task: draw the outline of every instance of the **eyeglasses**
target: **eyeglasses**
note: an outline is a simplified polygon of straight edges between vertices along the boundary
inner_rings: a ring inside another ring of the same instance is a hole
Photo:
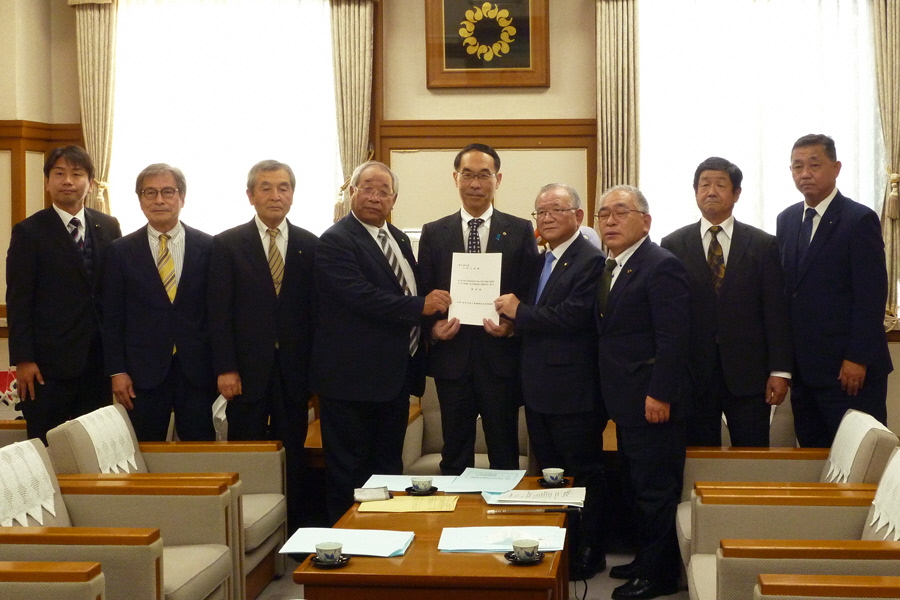
[[[555,208],[548,210],[542,210],[530,213],[531,215],[536,221],[539,220],[545,219],[549,216],[552,215],[555,219],[560,218],[567,212],[579,210],[576,208],[571,208],[563,209]]]
[[[390,192],[386,192],[381,190],[377,190],[373,188],[356,188],[359,193],[366,197],[374,197],[379,200],[385,200],[395,195]]]
[[[462,172],[457,172],[459,179],[466,182],[470,182],[476,179],[481,183],[485,183],[491,179],[496,177],[496,173],[474,173],[467,171]]]
[[[602,209],[595,214],[595,217],[601,220],[608,220],[610,216],[614,216],[616,221],[624,219],[632,212],[643,214],[648,214],[644,211],[635,209],[621,208],[617,208],[614,210]]]
[[[178,191],[179,188],[165,187],[161,189],[153,188],[145,188],[140,191],[143,197],[149,200],[155,200],[160,193],[164,199],[173,199]]]

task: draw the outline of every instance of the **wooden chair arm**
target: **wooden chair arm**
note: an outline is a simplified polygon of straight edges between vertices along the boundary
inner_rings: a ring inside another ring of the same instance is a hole
[[[760,540],[738,539],[721,539],[720,546],[723,557],[734,558],[785,559],[789,558],[804,559],[883,560],[900,560],[900,542],[849,540]]]
[[[712,447],[687,447],[686,459],[707,459],[711,458],[732,459],[769,459],[792,460],[824,460],[828,458],[831,449],[825,448],[794,448],[784,447],[756,448],[724,447],[720,448]]]
[[[0,582],[33,583],[81,583],[90,581],[101,574],[101,565],[97,562],[0,562]]]
[[[67,495],[145,495],[190,496],[216,496],[226,493],[229,484],[224,478],[205,480],[194,479],[142,480],[98,480],[60,479],[59,483],[62,494]]]
[[[22,431],[26,431],[27,427],[26,421],[22,419],[15,420],[0,420],[0,430]]]
[[[762,574],[757,577],[761,594],[776,596],[800,596],[874,598],[900,598],[900,577],[884,576],[828,575],[804,575]]]
[[[695,492],[704,505],[722,504],[727,505],[768,505],[791,506],[867,506],[871,504],[875,494],[874,490],[849,491],[835,490],[752,489],[751,489],[702,489]]]
[[[231,473],[221,472],[219,473],[119,473],[97,474],[58,474],[57,478],[59,482],[121,481],[138,483],[145,482],[163,482],[173,480],[198,480],[206,482],[224,482],[227,486],[235,485],[239,480],[239,473]]]
[[[252,441],[248,442],[240,441],[218,442],[141,442],[139,446],[142,453],[169,453],[178,452],[187,453],[210,452],[278,452],[282,447],[281,441]]]
[[[147,546],[160,540],[160,530],[153,528],[91,527],[16,527],[0,527],[0,544],[84,545],[111,546]]]
[[[782,489],[789,490],[856,491],[873,491],[877,490],[877,484],[859,483],[833,483],[811,482],[729,482],[697,481],[694,486],[695,490],[775,490]]]

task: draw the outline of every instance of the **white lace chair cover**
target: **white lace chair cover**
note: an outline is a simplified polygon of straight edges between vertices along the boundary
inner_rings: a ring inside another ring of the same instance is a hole
[[[100,468],[101,473],[124,472],[132,472],[138,470],[134,455],[135,450],[130,433],[125,422],[114,406],[107,406],[82,416],[76,419],[85,429],[90,437],[94,447]]]
[[[31,441],[23,441],[0,448],[0,526],[13,526],[14,521],[22,526],[28,526],[27,516],[31,516],[38,524],[43,525],[43,509],[55,516],[54,489],[51,479],[43,461]]]
[[[854,410],[845,414],[834,439],[829,457],[830,468],[826,477],[827,482],[836,483],[846,483],[849,477],[854,460],[865,435],[872,429],[890,430],[870,415]]]
[[[883,534],[885,540],[900,541],[900,452],[895,452],[884,472],[878,486],[873,502],[873,518],[870,524],[876,531],[880,531],[883,527],[887,527]]]

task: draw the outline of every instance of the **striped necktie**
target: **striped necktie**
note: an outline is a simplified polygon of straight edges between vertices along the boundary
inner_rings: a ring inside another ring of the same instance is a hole
[[[387,232],[383,229],[379,229],[378,234],[378,239],[384,254],[387,260],[406,296],[411,296],[411,291],[402,270],[398,259],[392,249],[388,241]],[[418,325],[411,328],[409,339],[409,353],[412,357],[417,351],[420,332]]]
[[[84,251],[84,239],[81,233],[80,228],[81,222],[77,217],[73,217],[69,222],[69,231],[72,238],[75,244],[80,251]]]
[[[276,296],[280,294],[284,272],[284,263],[283,258],[276,244],[276,237],[279,231],[278,229],[267,229],[267,234],[269,235],[268,262],[274,285]]]
[[[159,247],[157,261],[157,266],[159,273],[167,294],[170,301],[174,302],[177,287],[176,282],[175,264],[171,253],[168,247],[168,243],[170,236],[166,234],[159,235]]]

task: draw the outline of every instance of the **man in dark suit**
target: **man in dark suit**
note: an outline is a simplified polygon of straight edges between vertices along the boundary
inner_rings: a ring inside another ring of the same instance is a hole
[[[94,168],[90,156],[79,146],[67,146],[50,151],[44,166],[45,188],[54,204],[19,223],[13,228],[7,259],[7,298],[10,362],[15,365],[22,412],[26,420],[28,436],[46,441],[46,432],[64,422],[109,404],[111,400],[110,383],[104,372],[100,328],[100,284],[106,251],[110,243],[122,235],[116,219],[83,205],[92,187]]]
[[[629,580],[614,590],[612,597],[617,600],[647,599],[676,592],[681,562],[675,530],[676,509],[681,493],[685,454],[683,402],[688,377],[686,360],[690,318],[689,293],[686,270],[677,258],[648,239],[651,222],[648,203],[639,189],[626,185],[610,188],[601,198],[601,206],[597,215],[601,236],[610,253],[598,293],[599,365],[602,397],[609,416],[617,423],[619,457],[635,509],[639,548],[634,562],[610,569],[610,577]]]
[[[510,337],[511,325],[506,322],[496,324],[486,319],[483,326],[461,325],[458,319],[440,315],[431,328],[432,345],[429,351],[428,374],[434,377],[441,410],[443,442],[441,469],[445,475],[458,475],[473,464],[477,416],[481,415],[491,469],[518,469],[518,408],[521,404],[518,376],[519,340]],[[514,294],[525,299],[533,259],[537,253],[532,225],[526,220],[503,213],[493,208],[494,192],[501,182],[500,159],[494,148],[481,144],[470,144],[455,157],[453,177],[462,201],[462,210],[423,226],[418,252],[424,293],[437,289],[449,291],[453,252],[497,252],[502,254],[501,294]]]
[[[212,237],[182,223],[179,218],[186,194],[186,179],[180,170],[165,164],[152,164],[138,174],[135,191],[149,224],[111,244],[105,273],[103,331],[105,364],[116,400],[130,410],[130,417],[139,441],[165,441],[173,409],[177,436],[184,441],[211,441],[215,439],[211,408],[216,392],[210,354],[206,299]]]
[[[742,173],[736,165],[722,158],[709,157],[696,168],[693,183],[696,201],[702,215],[700,222],[685,226],[662,239],[661,246],[676,255],[688,270],[691,295],[692,321],[689,368],[694,386],[687,421],[687,445],[692,446],[721,446],[721,413],[726,415],[732,446],[764,447],[769,445],[770,406],[782,403],[789,388],[792,354],[787,302],[783,290],[784,281],[775,236],[735,220],[732,213],[741,191]]]
[[[604,255],[578,231],[584,216],[577,190],[563,184],[550,184],[542,188],[536,200],[534,216],[539,234],[547,243],[547,251],[534,264],[530,286],[524,303],[514,294],[503,295],[494,302],[500,316],[513,321],[516,333],[522,338],[521,381],[530,442],[540,468],[561,467],[574,478],[574,485],[586,488],[585,506],[578,527],[569,529],[579,535],[569,543],[574,550],[570,565],[570,580],[589,579],[606,568],[600,518],[601,504],[605,486],[602,458],[603,443],[602,436],[607,420],[600,396],[597,363],[597,335],[593,320],[599,280],[604,267]]]
[[[288,222],[286,218],[292,204],[296,181],[294,174],[287,164],[265,159],[253,166],[248,174],[247,197],[257,213],[251,221],[214,236],[210,266],[208,303],[214,367],[219,391],[227,402],[228,440],[281,440],[286,453],[286,474],[289,530],[293,531],[302,523],[303,461],[309,396],[309,362],[315,319],[315,295],[313,277],[316,236]]]
[[[829,136],[809,134],[794,142],[791,157],[791,170],[795,185],[806,200],[786,209],[778,215],[776,232],[785,276],[794,344],[795,370],[792,395],[795,429],[801,446],[830,447],[844,412],[850,408],[869,413],[884,424],[886,420],[887,377],[893,368],[883,326],[888,286],[884,247],[879,219],[874,211],[841,195],[835,184],[842,165],[837,159],[834,141]]]
[[[449,293],[438,291],[419,296],[416,265],[408,237],[386,221],[395,202],[398,188],[395,175],[382,162],[370,161],[358,166],[350,177],[352,212],[322,234],[317,248],[316,275],[320,312],[313,350],[314,390],[319,394],[323,447],[328,479],[328,512],[333,523],[353,504],[354,488],[361,487],[372,474],[400,474],[402,470],[402,450],[408,416],[410,394],[421,396],[424,391],[424,348],[420,324],[422,316],[448,309]]]

